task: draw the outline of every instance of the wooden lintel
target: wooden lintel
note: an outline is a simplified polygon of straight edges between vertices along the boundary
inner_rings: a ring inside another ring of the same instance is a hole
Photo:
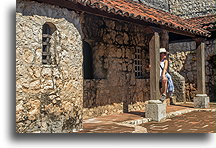
[[[167,28],[165,29],[164,25],[162,28],[163,28],[169,32],[170,32],[181,35],[186,36],[193,38],[194,38],[198,35],[195,35],[187,31],[184,31],[175,29]]]
[[[198,37],[196,38],[192,38],[196,43],[200,43],[205,41],[205,38]]]
[[[151,28],[153,32],[162,33],[163,31],[163,29],[157,27],[151,26],[149,27]]]
[[[208,29],[208,31],[212,32],[216,31],[216,29],[214,28],[212,29]]]
[[[159,33],[159,34],[163,32],[163,30],[159,28],[152,26],[148,26],[143,30],[141,31],[145,32],[146,35],[151,35],[152,33],[152,36],[155,32]]]
[[[195,40],[191,39],[183,39],[181,40],[172,40],[168,42],[171,43],[176,43],[187,42],[191,42]]]

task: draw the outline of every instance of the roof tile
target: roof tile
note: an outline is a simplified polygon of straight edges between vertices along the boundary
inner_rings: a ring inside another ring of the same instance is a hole
[[[184,31],[188,31],[194,34],[204,36],[209,36],[209,32],[208,31],[203,29],[199,26],[188,22],[188,20],[185,20],[179,17],[168,12],[167,12],[153,8],[142,3],[135,2],[130,0],[75,0],[79,3],[83,5],[87,5],[93,8],[99,9],[106,12],[111,13],[117,14],[135,19],[141,20],[152,23],[162,25],[167,27]]]
[[[216,15],[214,15],[210,14],[210,15],[195,17],[193,18],[185,19],[187,22],[199,28],[202,28],[207,30],[210,29],[216,28]]]

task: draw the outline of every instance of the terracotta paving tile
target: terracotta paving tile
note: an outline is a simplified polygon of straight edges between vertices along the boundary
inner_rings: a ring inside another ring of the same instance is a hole
[[[151,122],[142,124],[143,127],[147,128],[147,131],[151,133],[216,133],[216,126],[215,128],[216,123],[215,119],[216,113],[214,112],[208,112],[202,111],[204,112],[199,112],[195,111],[190,113],[184,114],[180,116],[174,117],[171,121],[163,122],[164,123],[158,122]],[[152,129],[152,125],[157,126],[155,125],[163,127],[164,126],[168,126],[168,128],[164,130],[158,129],[156,128]],[[183,118],[185,119],[184,122],[179,122],[179,118],[180,120]],[[206,118],[206,120],[203,120],[203,118]]]
[[[154,122],[154,121],[142,124],[139,127],[147,128],[148,133],[214,133],[216,132],[215,123],[216,125],[215,116],[216,116],[215,112],[199,111],[195,111],[193,112],[188,113],[181,115],[179,115],[175,117],[166,119],[161,121],[162,122]],[[144,110],[140,111],[139,111],[127,113],[123,113],[115,115],[102,116],[83,120],[83,130],[79,132],[81,133],[132,133],[135,131],[135,127],[132,124],[131,126],[119,124],[125,121],[135,120],[144,118]],[[193,104],[191,103],[186,103],[188,104],[183,104],[175,106],[167,106],[167,112],[179,111],[180,110],[190,109]],[[211,109],[215,109],[215,105],[211,105]]]
[[[94,133],[130,133],[134,131],[134,128],[125,126],[123,126],[115,124],[109,124],[97,126],[91,126],[89,127],[88,125],[84,124],[84,130],[83,130],[79,133],[89,133],[87,132]]]

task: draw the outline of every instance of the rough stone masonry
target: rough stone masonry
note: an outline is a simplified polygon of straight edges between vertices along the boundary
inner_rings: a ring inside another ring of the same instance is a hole
[[[149,63],[148,44],[148,38],[142,30],[144,26],[93,16],[94,15],[80,14],[54,6],[35,2],[18,0],[17,4],[16,23],[16,83],[16,129],[18,133],[64,133],[71,132],[82,129],[82,119],[97,116],[144,109],[144,102],[149,99],[149,72],[148,67]],[[45,23],[52,23],[57,30],[52,34],[50,43],[51,59],[51,64],[42,64],[42,37],[42,28]],[[83,74],[83,60],[87,60],[83,56],[83,52],[87,43],[92,51],[93,61],[93,76],[89,79],[84,79]],[[143,71],[141,79],[135,78],[134,63],[134,56],[138,51],[142,59],[141,64]]]
[[[79,21],[79,17],[76,13],[55,6],[47,5],[29,1],[23,1],[17,0],[16,27],[16,131],[19,133],[51,133],[70,132],[78,130],[82,128],[83,95],[82,60],[82,48],[81,31]],[[53,50],[53,60],[51,65],[42,65],[42,26],[47,22],[51,22],[55,25],[57,29],[54,33],[51,39],[51,45],[50,50]]]
[[[145,101],[149,100],[149,84],[149,71],[148,67],[149,63],[148,38],[143,31],[145,26],[138,25],[131,23],[109,19],[92,15],[85,14],[82,20],[83,20],[82,24],[84,36],[84,40],[88,42],[92,48],[93,58],[93,78],[84,80],[84,118],[93,117],[103,115],[107,115],[115,113],[121,113],[127,111],[143,110]],[[139,79],[135,77],[134,63],[135,55],[137,51],[141,51],[142,61],[143,77]]]

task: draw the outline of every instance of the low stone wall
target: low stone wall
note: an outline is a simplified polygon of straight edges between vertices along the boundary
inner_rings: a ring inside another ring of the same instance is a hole
[[[76,13],[50,5],[42,4],[30,1],[17,1],[16,17],[16,133],[66,133],[81,129],[82,127],[83,101],[83,92],[82,61],[82,42],[80,32],[79,17]],[[54,24],[56,29],[51,39],[51,44],[50,49],[52,52],[52,64],[48,65],[42,65],[42,26],[47,22]]]
[[[214,39],[210,40],[207,40],[205,43],[206,48],[205,49],[205,54],[206,64],[205,62],[206,70],[206,91],[208,95],[210,98],[210,100],[215,102],[216,100],[216,92],[215,94],[216,90],[216,49],[215,51],[216,40]]]
[[[101,79],[103,80],[85,80],[84,83],[84,113],[83,117],[86,118],[94,117],[99,116],[115,114],[126,112],[136,111],[140,110],[144,110],[144,107],[145,101],[149,99],[149,80],[141,79],[139,79],[135,80],[135,86],[126,85],[124,86],[117,86],[113,87],[107,80]]]
[[[176,102],[184,102],[186,101],[185,94],[185,78],[179,74],[179,73],[175,71],[171,68],[169,70],[170,76],[171,74],[174,85],[174,94],[172,95],[176,96]]]

